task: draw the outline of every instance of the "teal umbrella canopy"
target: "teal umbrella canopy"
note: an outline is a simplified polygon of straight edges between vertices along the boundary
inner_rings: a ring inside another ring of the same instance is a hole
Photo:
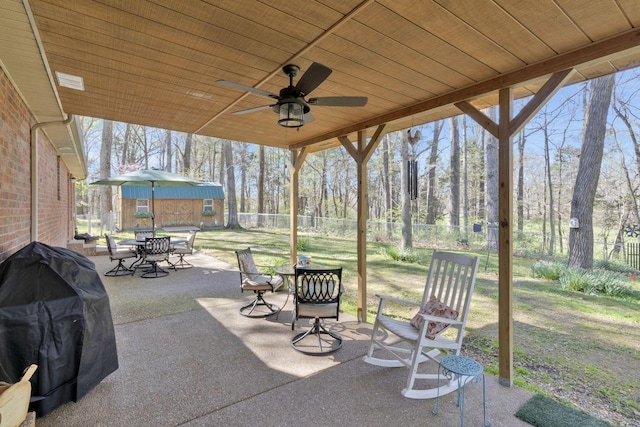
[[[203,181],[194,179],[180,175],[160,170],[151,170],[140,170],[120,175],[113,176],[108,178],[101,179],[91,183],[91,185],[111,185],[113,186],[128,185],[170,186],[200,185]]]
[[[152,203],[151,210],[152,228],[155,235],[155,186],[185,186],[189,185],[194,186],[199,185],[205,182],[165,171],[152,169],[153,170],[140,170],[124,174],[98,180],[89,184],[92,185],[105,185],[118,186],[129,185],[142,186],[147,185],[151,187],[151,199]]]

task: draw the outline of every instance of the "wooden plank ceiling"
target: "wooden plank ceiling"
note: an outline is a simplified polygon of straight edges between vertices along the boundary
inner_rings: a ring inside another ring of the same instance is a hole
[[[514,86],[516,98],[534,93],[550,73],[575,66],[571,82],[578,82],[640,64],[640,3],[636,0],[437,0],[433,1],[383,0],[259,0],[106,0],[102,1],[28,0],[52,73],[57,71],[83,77],[85,91],[57,87],[63,108],[70,113],[285,148],[311,146],[311,150],[338,145],[337,138],[365,128],[370,136],[378,124],[387,123],[392,131],[460,113],[452,104],[466,98],[480,108],[497,103],[497,88]],[[228,80],[276,93],[289,83],[281,69],[284,64],[295,63],[303,70],[296,80],[315,61],[334,69],[332,74],[312,93],[312,97],[353,95],[369,97],[367,106],[358,108],[311,106],[315,120],[296,131],[277,126],[277,115],[269,109],[241,116],[229,113],[274,102],[269,98],[217,85],[216,80]]]

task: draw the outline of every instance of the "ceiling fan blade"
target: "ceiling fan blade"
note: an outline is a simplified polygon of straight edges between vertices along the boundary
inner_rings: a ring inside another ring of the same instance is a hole
[[[314,62],[309,68],[302,76],[296,85],[296,89],[301,92],[305,95],[307,95],[316,88],[332,73],[331,69],[321,64]]]
[[[217,84],[228,87],[241,90],[250,92],[275,99],[279,99],[279,96],[272,93],[266,91],[241,84],[233,82],[222,80],[217,80],[216,83]]]
[[[275,104],[271,105],[267,105],[256,107],[251,108],[234,112],[232,114],[236,115],[240,115],[250,113],[272,108]]]
[[[312,122],[316,119],[314,117],[311,113],[308,113],[304,114],[304,123],[307,124]]]
[[[312,105],[325,106],[331,106],[354,107],[361,107],[366,105],[368,101],[368,97],[344,96],[338,97],[328,97],[312,98],[308,100],[308,104]]]

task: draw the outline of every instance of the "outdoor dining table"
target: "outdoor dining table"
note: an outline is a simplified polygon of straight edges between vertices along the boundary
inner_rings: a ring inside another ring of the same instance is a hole
[[[117,245],[128,246],[134,246],[139,258],[128,268],[137,268],[142,264],[143,258],[142,254],[144,250],[145,240],[129,239],[124,239],[126,240],[119,241]],[[189,239],[182,237],[171,237],[170,242],[172,244],[179,244],[186,243]]]
[[[295,272],[296,268],[309,269],[321,269],[325,267],[315,264],[308,264],[304,266],[296,265],[289,265],[275,266],[274,269],[275,273],[279,275],[283,278],[283,282],[286,282],[288,286],[290,293],[293,289],[294,284]]]

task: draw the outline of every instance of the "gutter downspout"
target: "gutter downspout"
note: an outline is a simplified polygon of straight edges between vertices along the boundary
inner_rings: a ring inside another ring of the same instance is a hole
[[[71,113],[65,120],[48,122],[37,123],[30,128],[31,167],[31,241],[38,241],[38,223],[39,219],[38,210],[38,181],[39,177],[38,172],[38,165],[37,132],[42,128],[51,125],[59,125],[68,126],[73,121],[74,117]]]

